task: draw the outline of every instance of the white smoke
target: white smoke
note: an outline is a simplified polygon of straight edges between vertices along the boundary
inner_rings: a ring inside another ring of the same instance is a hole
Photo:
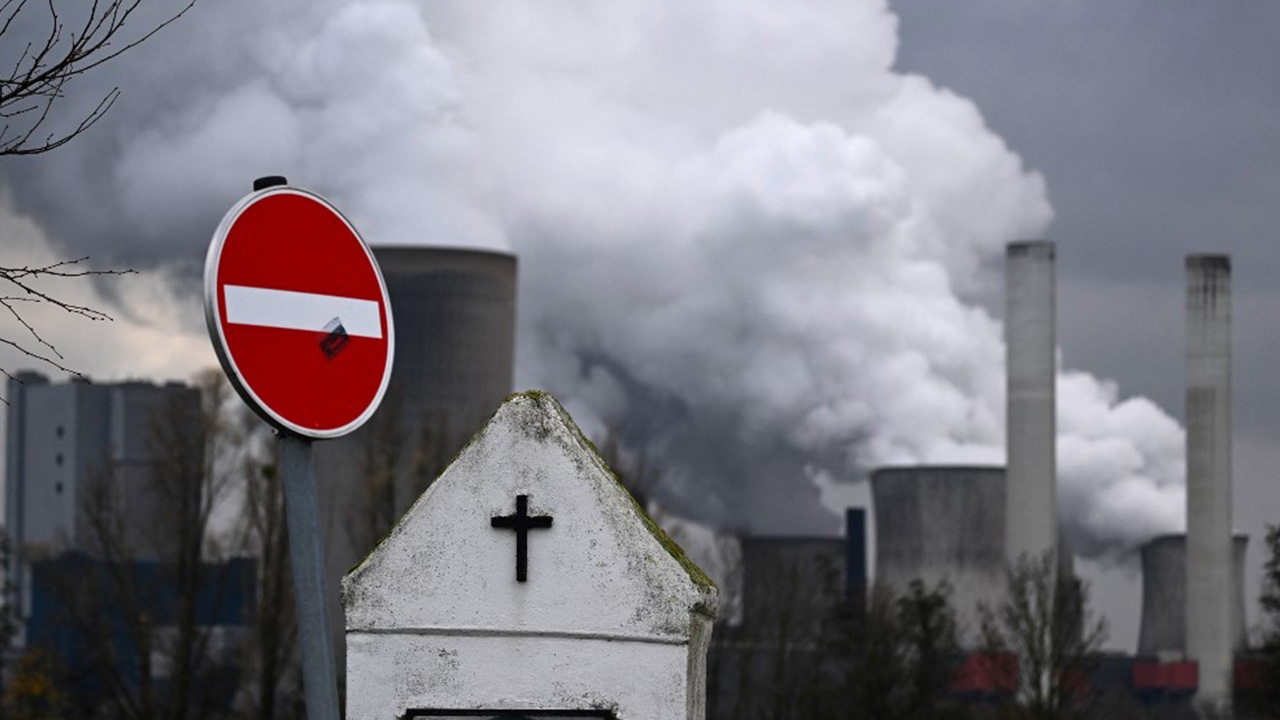
[[[996,281],[1004,243],[1043,235],[1052,217],[1043,182],[986,127],[975,105],[921,78],[894,72],[897,22],[882,0],[613,0],[514,0],[497,6],[460,0],[423,6],[404,0],[290,0],[269,5],[206,0],[189,18],[113,69],[127,94],[99,129],[111,142],[78,141],[44,161],[6,169],[17,202],[66,245],[108,248],[125,261],[197,267],[215,220],[257,175],[280,173],[331,196],[375,244],[429,243],[510,247],[522,256],[521,380],[547,386],[586,417],[619,426],[629,442],[662,459],[666,502],[724,523],[795,532],[835,529],[808,477],[819,473],[855,482],[880,463],[1003,462],[1003,350],[1001,323],[970,297]],[[1123,549],[1181,522],[1181,430],[1165,413],[1145,400],[1121,400],[1115,388],[1084,373],[1060,376],[1062,506],[1080,547],[1094,554]]]

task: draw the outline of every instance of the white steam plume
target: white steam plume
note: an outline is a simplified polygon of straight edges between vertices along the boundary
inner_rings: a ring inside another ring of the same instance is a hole
[[[407,0],[292,0],[271,4],[207,0],[190,18],[96,80],[124,85],[122,105],[95,131],[112,142],[79,141],[41,162],[6,168],[16,201],[68,246],[112,247],[117,258],[195,268],[216,219],[257,174],[280,173],[334,197],[373,243],[509,246],[522,256],[522,380],[551,387],[583,418],[619,424],[628,441],[663,464],[665,501],[722,522],[791,533],[835,529],[808,477],[817,471],[855,481],[879,463],[1003,462],[1002,326],[970,297],[992,281],[1006,241],[1041,236],[1052,218],[1043,183],[987,128],[972,102],[894,69],[897,22],[881,0],[613,0],[514,0],[497,6],[460,0],[420,6]],[[1147,400],[1121,400],[1113,386],[1081,372],[1060,376],[1062,510],[1079,547],[1094,555],[1116,551],[1181,524],[1182,430]]]

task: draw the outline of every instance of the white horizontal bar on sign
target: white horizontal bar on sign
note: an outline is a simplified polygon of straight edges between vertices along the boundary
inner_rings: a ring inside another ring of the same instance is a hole
[[[224,285],[227,323],[323,332],[331,321],[338,319],[347,334],[353,336],[382,338],[380,309],[378,302],[362,299],[246,286]]]

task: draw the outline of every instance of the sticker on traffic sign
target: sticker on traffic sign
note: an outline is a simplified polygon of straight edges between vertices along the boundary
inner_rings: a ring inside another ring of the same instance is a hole
[[[227,376],[244,400],[266,420],[281,429],[311,438],[332,438],[346,434],[363,424],[377,408],[390,377],[394,352],[393,323],[385,284],[373,255],[353,227],[332,205],[314,193],[286,186],[276,186],[247,195],[225,215],[212,240],[205,266],[205,310],[211,338]]]

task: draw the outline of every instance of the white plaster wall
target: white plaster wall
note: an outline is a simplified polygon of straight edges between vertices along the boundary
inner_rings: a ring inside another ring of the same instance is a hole
[[[378,635],[348,633],[348,700],[346,717],[350,720],[390,720],[401,717],[407,709],[601,709],[613,712],[619,720],[679,720],[687,717],[686,644],[679,644],[536,636],[500,638],[433,635]]]
[[[582,437],[560,405],[544,393],[513,395],[374,552],[342,581],[347,631],[348,718],[390,720],[410,709],[606,709],[620,720],[702,720],[705,694],[705,655],[717,593],[701,572],[672,551]],[[520,494],[529,495],[528,515],[552,515],[553,527],[528,531],[528,582],[516,581],[516,533],[490,526],[493,516],[513,514]]]

